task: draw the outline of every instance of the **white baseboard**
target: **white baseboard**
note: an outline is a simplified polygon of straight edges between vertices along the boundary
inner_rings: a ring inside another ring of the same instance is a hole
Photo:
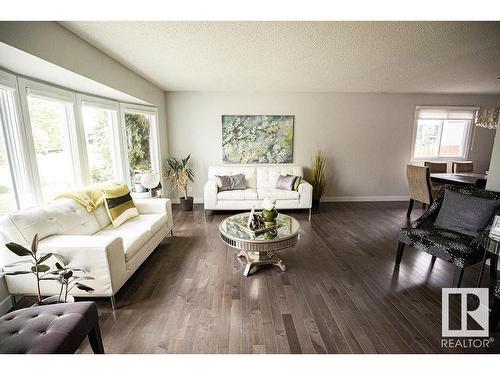
[[[326,196],[321,198],[321,202],[374,202],[403,201],[407,201],[410,199],[409,196]]]
[[[8,312],[13,306],[14,308],[13,300],[11,296],[7,296],[4,300],[0,302],[0,316],[2,316]]]
[[[322,202],[370,202],[407,201],[410,199],[409,196],[325,196],[321,198]],[[194,197],[194,203],[200,204],[204,203],[203,197]],[[179,198],[171,198],[172,203],[177,204],[179,203]]]

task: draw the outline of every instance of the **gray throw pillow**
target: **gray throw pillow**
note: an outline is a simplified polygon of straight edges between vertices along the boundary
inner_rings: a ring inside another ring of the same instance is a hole
[[[237,175],[225,176],[215,176],[218,188],[218,191],[235,190],[246,190],[245,178],[245,174],[235,174]]]
[[[287,175],[287,176],[280,175],[277,180],[275,187],[277,189],[285,190],[289,190],[289,191],[293,190],[295,181],[297,177],[295,176],[291,176]]]
[[[440,209],[434,224],[436,226],[470,236],[476,237],[489,223],[500,206],[500,201],[471,196],[445,189],[445,195]]]

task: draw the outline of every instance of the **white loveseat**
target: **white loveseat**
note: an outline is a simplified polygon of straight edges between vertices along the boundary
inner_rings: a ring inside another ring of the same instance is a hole
[[[281,175],[294,175],[303,177],[303,167],[298,165],[284,164],[278,165],[275,164],[271,165],[238,165],[210,166],[208,170],[208,180],[204,188],[204,206],[205,210],[245,210],[250,209],[254,206],[258,209],[262,209],[262,200],[267,197],[277,198],[277,209],[308,209],[310,214],[312,203],[312,186],[307,182],[303,180],[299,186],[298,191],[292,191],[277,189],[275,187],[277,179]],[[246,190],[218,191],[215,175],[234,175],[236,174],[244,174],[245,178]]]
[[[116,229],[112,226],[104,205],[89,213],[84,207],[70,199],[61,199],[44,206],[30,208],[0,217],[0,266],[21,260],[3,245],[8,242],[16,242],[28,248],[34,235],[38,233],[40,238],[39,252],[53,252],[63,255],[70,266],[83,267],[96,279],[84,282],[95,289],[92,295],[74,288],[71,294],[76,296],[95,297],[111,297],[113,309],[115,308],[114,296],[127,280],[172,230],[173,225],[170,199],[143,199],[134,201],[140,216],[129,220]],[[10,294],[36,294],[36,286],[34,274],[5,276]],[[45,296],[59,294],[59,285],[54,281],[42,281],[42,292]]]

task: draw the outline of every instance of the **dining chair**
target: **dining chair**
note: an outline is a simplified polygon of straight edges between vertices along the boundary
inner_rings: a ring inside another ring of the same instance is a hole
[[[432,184],[430,180],[430,171],[429,167],[425,166],[418,166],[409,164],[407,167],[407,176],[410,193],[410,199],[407,214],[408,219],[411,214],[413,207],[415,201],[420,202],[426,207],[426,205],[432,203]]]
[[[469,173],[473,172],[473,162],[471,161],[464,161],[462,162],[458,161],[454,161],[452,164],[452,172],[455,173]]]
[[[430,173],[447,173],[447,163],[445,162],[439,162],[425,161],[424,165],[429,167],[430,171]]]
[[[400,265],[406,245],[411,246],[418,250],[426,252],[432,256],[432,263],[438,258],[454,265],[455,269],[453,287],[460,287],[465,268],[481,262],[486,251],[480,242],[484,235],[488,235],[495,215],[500,213],[500,192],[494,192],[470,186],[445,185],[436,197],[426,212],[419,218],[400,230],[398,247],[395,262],[396,266]],[[486,255],[490,260],[490,279],[496,279],[497,274],[498,256],[487,251]],[[468,219],[465,221],[461,216]],[[444,203],[445,199],[449,200]]]
[[[425,160],[424,165],[429,167],[430,171],[430,173],[447,173],[447,170],[448,166],[447,162],[438,162],[426,161]],[[432,196],[436,196],[439,191],[443,186],[445,184],[432,182]]]

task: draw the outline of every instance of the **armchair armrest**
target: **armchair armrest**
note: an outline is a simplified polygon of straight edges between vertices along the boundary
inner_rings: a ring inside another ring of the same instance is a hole
[[[427,210],[423,215],[414,221],[408,226],[411,228],[418,228],[422,226],[431,225],[433,224],[438,214],[442,204],[444,197],[445,189],[441,187],[441,189],[432,202]]]
[[[311,208],[312,206],[312,198],[313,188],[311,184],[304,180],[302,180],[298,187],[299,197],[300,201],[299,206],[299,208]]]
[[[140,199],[134,200],[134,204],[135,204],[139,214],[163,214],[167,215],[167,223],[169,228],[172,228],[173,224],[171,201],[172,200],[164,198],[160,198],[156,199]]]
[[[217,199],[218,187],[216,181],[213,179],[209,179],[206,183],[204,187],[204,205],[205,209],[213,209],[215,208],[217,203]]]

